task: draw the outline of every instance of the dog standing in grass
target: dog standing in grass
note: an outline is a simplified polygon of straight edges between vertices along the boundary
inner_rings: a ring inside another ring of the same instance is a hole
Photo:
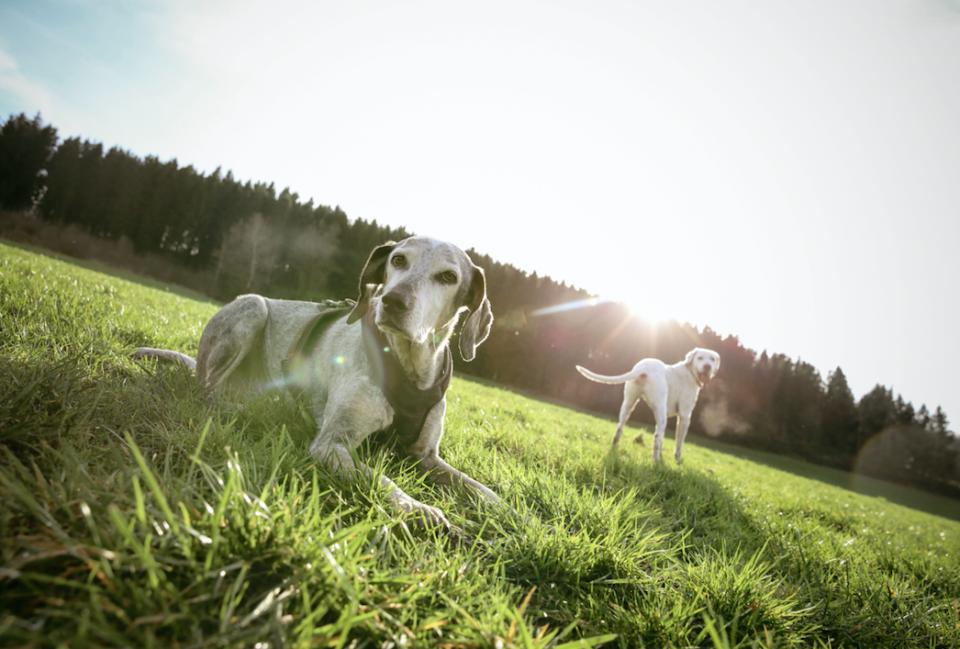
[[[467,488],[496,503],[500,499],[490,489],[444,462],[438,454],[446,409],[445,393],[453,369],[449,342],[462,312],[469,311],[459,336],[459,351],[466,362],[474,359],[476,347],[487,338],[493,320],[483,272],[462,250],[447,242],[420,236],[374,248],[361,274],[359,300],[338,307],[249,295],[240,296],[212,316],[199,341],[197,360],[171,350],[138,349],[133,357],[156,357],[180,362],[196,370],[199,381],[211,390],[248,393],[285,385],[314,414],[318,432],[309,450],[320,461],[339,472],[370,474],[370,469],[355,459],[354,448],[375,432],[417,461],[416,468],[440,484]],[[417,514],[418,523],[451,528],[442,510],[416,501],[385,476],[379,476],[380,484],[389,490],[388,499],[398,511]]]
[[[612,445],[618,444],[628,419],[641,397],[654,413],[656,424],[653,447],[653,461],[661,461],[661,451],[668,417],[677,416],[675,459],[681,463],[682,447],[689,427],[691,416],[701,388],[716,375],[720,365],[719,353],[705,349],[695,348],[688,353],[683,361],[669,366],[656,359],[644,359],[637,363],[630,372],[617,376],[606,376],[594,373],[578,364],[577,369],[583,376],[594,381],[607,384],[624,384],[624,399],[621,407],[619,421]],[[634,441],[642,444],[642,433]]]

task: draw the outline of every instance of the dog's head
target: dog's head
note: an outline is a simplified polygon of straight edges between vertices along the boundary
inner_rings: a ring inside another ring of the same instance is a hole
[[[418,236],[379,246],[373,250],[361,275],[359,298],[347,321],[353,323],[374,308],[376,326],[383,330],[421,344],[433,337],[436,344],[448,339],[462,311],[470,311],[461,331],[459,348],[465,361],[474,360],[476,347],[488,337],[493,318],[489,301],[486,296],[484,273],[464,252],[452,244],[427,237]]]
[[[685,356],[685,362],[692,370],[699,380],[701,384],[706,384],[710,379],[714,378],[720,366],[720,357],[718,353],[711,350],[700,348],[694,348]]]

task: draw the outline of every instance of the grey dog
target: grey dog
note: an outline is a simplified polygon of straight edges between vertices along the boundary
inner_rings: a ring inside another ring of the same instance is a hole
[[[487,338],[493,319],[483,271],[457,246],[431,238],[418,236],[374,248],[361,274],[359,300],[338,309],[307,302],[269,299],[258,295],[242,295],[218,311],[206,325],[199,341],[197,360],[170,350],[139,348],[133,357],[156,357],[178,361],[196,370],[199,381],[212,390],[244,394],[271,386],[286,386],[312,410],[318,430],[309,452],[333,469],[351,475],[358,470],[370,475],[370,469],[356,459],[352,451],[371,434],[384,435],[418,462],[416,466],[438,484],[466,487],[496,503],[500,498],[487,487],[447,464],[438,454],[446,407],[445,391],[450,379],[452,360],[449,342],[462,312],[470,311],[458,337],[462,359],[472,361],[477,347]],[[442,511],[415,500],[384,475],[377,479],[388,491],[388,499],[399,512],[415,513],[420,524],[451,527]]]

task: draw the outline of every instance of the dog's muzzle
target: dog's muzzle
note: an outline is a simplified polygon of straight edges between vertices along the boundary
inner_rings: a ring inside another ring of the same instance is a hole
[[[380,297],[381,309],[376,319],[377,325],[398,334],[409,336],[403,324],[412,306],[412,299],[409,293],[396,289],[392,289]]]
[[[409,294],[396,290],[391,290],[384,294],[381,298],[385,313],[392,318],[396,318],[401,317],[409,311],[410,307],[410,299]]]

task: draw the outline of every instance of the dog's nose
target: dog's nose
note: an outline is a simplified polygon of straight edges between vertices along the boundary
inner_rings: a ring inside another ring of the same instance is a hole
[[[391,291],[386,293],[382,296],[381,300],[387,312],[396,315],[405,313],[409,309],[408,296],[400,291]]]

